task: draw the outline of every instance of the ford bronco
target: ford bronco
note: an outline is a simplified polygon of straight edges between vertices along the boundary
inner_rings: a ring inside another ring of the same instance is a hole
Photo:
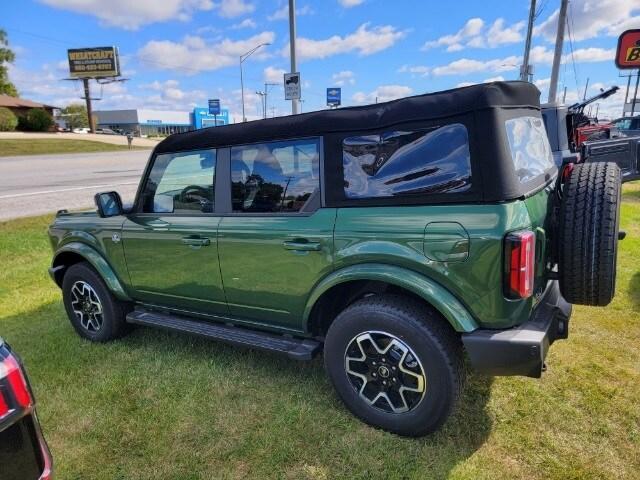
[[[566,164],[560,172],[552,156],[540,111],[539,90],[526,82],[500,82],[411,97],[374,105],[322,111],[174,134],[158,144],[150,158],[133,204],[124,207],[117,192],[96,194],[97,212],[75,213],[59,212],[49,230],[54,254],[50,274],[60,288],[72,327],[83,337],[100,343],[121,336],[134,324],[180,331],[305,360],[322,351],[327,372],[345,406],[367,423],[405,436],[425,435],[441,426],[456,404],[463,384],[465,356],[472,367],[490,375],[541,376],[550,344],[567,337],[572,304],[607,305],[614,295],[621,181],[619,168],[613,163]]]

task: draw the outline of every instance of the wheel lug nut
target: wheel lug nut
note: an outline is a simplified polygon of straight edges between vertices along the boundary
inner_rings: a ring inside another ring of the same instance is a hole
[[[382,358],[382,362],[386,362],[386,359],[384,358]]]
[[[378,375],[374,372],[373,374],[372,372],[372,376],[375,377]]]
[[[376,364],[375,360],[374,362],[372,362],[373,365],[377,365]]]
[[[394,366],[392,366],[392,370],[394,370],[395,372],[396,368],[395,366]]]

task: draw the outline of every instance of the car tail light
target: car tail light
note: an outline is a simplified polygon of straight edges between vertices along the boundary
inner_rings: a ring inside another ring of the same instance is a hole
[[[531,231],[520,231],[507,234],[505,238],[505,293],[508,298],[528,298],[533,294],[534,284],[535,256],[535,234]]]
[[[27,383],[20,366],[16,359],[11,354],[0,362],[0,419],[15,409],[25,409],[29,407],[34,403]]]

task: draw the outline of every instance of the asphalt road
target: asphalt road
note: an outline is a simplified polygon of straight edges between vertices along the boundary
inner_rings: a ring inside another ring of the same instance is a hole
[[[65,208],[71,210],[92,208],[94,194],[101,191],[117,190],[125,203],[133,200],[142,172],[150,154],[150,150],[137,151],[132,151],[5,157],[0,157],[0,221],[49,213]]]

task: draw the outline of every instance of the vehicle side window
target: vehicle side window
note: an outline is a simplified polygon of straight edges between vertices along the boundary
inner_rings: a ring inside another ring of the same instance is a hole
[[[216,157],[216,150],[203,150],[190,152],[158,155],[149,174],[142,196],[142,208],[144,213],[177,213],[188,214],[209,213],[213,212],[214,204],[214,181]]]
[[[388,131],[381,134],[349,137],[343,140],[343,156],[344,190],[346,197],[354,199],[436,194],[467,191],[471,185],[471,172],[468,136],[466,127],[461,124],[453,124],[420,131]]]
[[[544,173],[555,165],[547,134],[542,121],[539,117],[527,116],[508,119],[505,123],[512,159],[516,173],[520,182],[525,183]]]
[[[319,141],[315,139],[306,139],[265,143],[234,147],[231,148],[232,202],[234,212],[289,213],[299,212],[312,196],[317,195],[320,187],[319,170]]]

